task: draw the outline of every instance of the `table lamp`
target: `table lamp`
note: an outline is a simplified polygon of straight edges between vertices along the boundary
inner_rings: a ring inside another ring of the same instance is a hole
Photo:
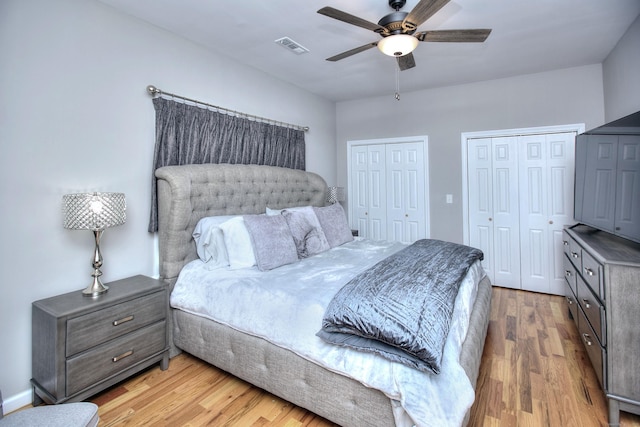
[[[108,291],[108,287],[101,282],[100,277],[102,273],[100,269],[103,263],[99,245],[102,233],[106,228],[124,224],[126,219],[126,202],[124,193],[95,192],[91,193],[80,193],[63,195],[63,226],[67,229],[93,230],[95,240],[95,247],[92,265],[94,270],[92,274],[93,282],[82,292],[84,296],[96,297]]]

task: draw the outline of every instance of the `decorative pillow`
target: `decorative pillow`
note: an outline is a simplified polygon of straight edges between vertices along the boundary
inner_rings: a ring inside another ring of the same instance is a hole
[[[296,248],[298,257],[302,259],[330,249],[329,244],[320,226],[320,224],[312,208],[296,210],[285,209],[281,214],[285,219],[293,238]]]
[[[225,243],[229,259],[229,264],[231,269],[238,269],[251,267],[256,265],[256,261],[250,236],[245,224],[242,216],[236,216],[219,225],[223,232]]]
[[[228,256],[224,239],[223,233],[219,226],[235,216],[225,215],[223,216],[214,216],[202,218],[197,224],[192,235],[195,241],[197,253],[200,259],[206,264],[205,268],[212,270],[218,268],[229,266]]]
[[[291,207],[283,209],[272,209],[268,207],[266,209],[266,215],[272,216],[275,215],[280,215],[285,209],[291,211],[295,211],[300,210],[311,207],[309,206],[301,206],[299,207]]]
[[[318,219],[327,240],[331,248],[341,245],[348,242],[353,241],[353,236],[347,221],[346,215],[343,208],[339,203],[337,203],[324,207],[312,207]]]
[[[256,260],[258,267],[261,271],[266,271],[284,265],[298,261],[298,257],[294,240],[284,217],[280,215],[275,216],[259,215],[246,215],[243,218],[251,239]]]

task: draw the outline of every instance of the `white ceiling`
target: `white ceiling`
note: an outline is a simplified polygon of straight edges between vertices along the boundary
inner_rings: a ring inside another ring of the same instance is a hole
[[[315,13],[323,6],[330,6],[375,23],[383,16],[393,11],[388,5],[388,0],[160,0],[99,0],[106,4],[196,42],[213,51],[260,70],[334,101],[338,101],[393,94],[396,87],[396,59],[384,55],[374,48],[337,62],[328,62],[325,58],[380,39],[374,32]],[[602,62],[640,12],[640,0],[453,0],[420,26],[418,30],[489,28],[493,30],[485,43],[421,43],[414,53],[416,67],[400,73],[400,88],[402,92],[480,81]],[[311,51],[298,56],[273,42],[286,35]],[[402,10],[408,12],[417,4],[418,0],[409,0]]]

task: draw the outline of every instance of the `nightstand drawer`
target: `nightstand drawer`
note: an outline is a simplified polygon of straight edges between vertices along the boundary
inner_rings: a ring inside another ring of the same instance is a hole
[[[150,325],[67,360],[66,364],[67,386],[66,394],[69,396],[112,376],[155,354],[166,349],[166,336],[165,321],[163,321]]]
[[[71,356],[105,342],[123,335],[144,326],[160,320],[165,319],[167,308],[166,293],[163,291],[135,299],[81,316],[69,319],[67,323],[67,336],[66,355]]]

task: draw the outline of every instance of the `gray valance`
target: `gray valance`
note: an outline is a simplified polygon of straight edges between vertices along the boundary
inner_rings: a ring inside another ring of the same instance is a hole
[[[305,150],[304,131],[227,114],[194,105],[158,97],[153,100],[156,116],[156,140],[153,165],[153,173],[161,166],[210,163],[249,164],[277,166],[305,170]],[[156,232],[158,223],[157,210],[156,177],[152,175],[152,198],[149,231]]]

